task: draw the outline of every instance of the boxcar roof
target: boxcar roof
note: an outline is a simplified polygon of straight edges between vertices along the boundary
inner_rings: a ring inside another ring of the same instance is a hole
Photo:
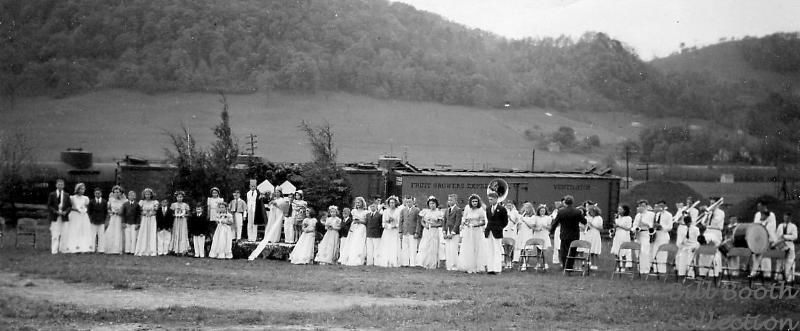
[[[582,179],[602,179],[619,180],[621,177],[610,175],[605,175],[603,176],[591,173],[587,174],[581,173],[544,173],[522,172],[498,172],[476,171],[447,171],[425,170],[419,172],[399,171],[396,170],[397,175],[404,176],[437,176],[460,177],[492,177],[515,178],[559,178]]]

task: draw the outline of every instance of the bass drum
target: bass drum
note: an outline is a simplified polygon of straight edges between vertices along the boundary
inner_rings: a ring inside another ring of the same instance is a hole
[[[742,247],[750,249],[754,254],[760,254],[766,251],[769,247],[769,239],[767,230],[763,225],[759,224],[748,223],[746,224],[739,224],[734,230],[732,244],[733,247]]]

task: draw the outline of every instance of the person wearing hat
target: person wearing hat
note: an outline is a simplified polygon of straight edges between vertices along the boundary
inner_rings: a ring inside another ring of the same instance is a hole
[[[428,269],[435,269],[438,267],[441,230],[444,220],[444,213],[439,207],[438,199],[431,195],[427,200],[427,208],[419,212],[421,225],[424,229],[421,238],[418,252],[416,258],[416,265]]]

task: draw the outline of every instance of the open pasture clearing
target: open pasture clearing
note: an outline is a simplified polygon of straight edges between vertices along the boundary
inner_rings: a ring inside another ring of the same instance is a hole
[[[244,149],[247,135],[251,133],[258,136],[257,154],[270,160],[282,162],[301,162],[311,159],[306,138],[297,128],[302,119],[317,124],[327,121],[333,126],[340,162],[376,161],[378,155],[389,153],[401,156],[406,152],[411,163],[421,166],[450,163],[455,168],[481,169],[485,166],[526,169],[530,168],[531,152],[537,143],[526,138],[526,129],[535,135],[552,133],[562,125],[576,129],[578,139],[595,134],[600,137],[602,147],[587,155],[549,152],[537,149],[537,169],[563,169],[583,168],[589,160],[600,161],[613,150],[613,144],[625,137],[632,138],[639,132],[604,126],[569,118],[555,111],[539,109],[490,110],[430,103],[384,100],[339,93],[321,92],[314,95],[300,95],[277,93],[227,96],[232,128]],[[183,123],[201,146],[208,146],[214,139],[211,128],[218,123],[221,106],[218,95],[209,93],[166,93],[150,95],[126,90],[105,90],[59,99],[44,97],[18,99],[15,108],[3,110],[0,130],[21,129],[31,134],[37,144],[39,160],[55,160],[59,152],[70,147],[81,147],[95,153],[96,159],[108,162],[129,155],[138,155],[152,159],[162,159],[169,142],[164,131],[179,132]]]
[[[0,289],[0,327],[9,328],[29,327],[59,329],[101,327],[115,329],[143,327],[230,329],[284,328],[295,329],[333,328],[462,329],[542,329],[593,330],[708,329],[713,326],[694,321],[711,313],[720,318],[756,315],[800,321],[800,299],[765,299],[723,300],[721,294],[714,299],[678,298],[680,294],[692,295],[693,287],[676,283],[625,278],[609,280],[612,261],[606,253],[599,262],[601,270],[584,279],[578,276],[563,277],[559,272],[540,273],[512,271],[497,275],[469,275],[462,273],[411,268],[346,267],[342,266],[295,266],[283,261],[261,260],[250,262],[239,260],[226,261],[173,257],[148,258],[128,256],[84,255],[50,255],[49,250],[8,247],[8,240],[0,255],[0,268],[4,281]],[[49,283],[63,288],[82,289],[88,297],[92,291],[130,292],[176,294],[177,298],[194,297],[199,302],[212,302],[211,306],[188,300],[165,307],[154,304],[151,308],[83,304],[77,299],[68,301],[25,295],[26,287],[47,287]],[[362,297],[372,301],[354,305],[345,300],[331,302],[324,298],[343,298]],[[246,298],[253,308],[241,310],[242,304],[225,304],[235,298]],[[327,309],[305,304],[299,299],[314,300],[318,297]],[[265,296],[270,305],[260,306],[257,296]],[[299,300],[289,300],[276,294],[291,293]]]

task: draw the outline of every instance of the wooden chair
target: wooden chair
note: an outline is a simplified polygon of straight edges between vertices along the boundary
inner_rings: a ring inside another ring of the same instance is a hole
[[[670,275],[674,276],[677,281],[677,270],[675,262],[678,249],[677,245],[673,244],[663,244],[658,248],[656,256],[658,253],[667,252],[667,260],[663,263],[666,269],[664,275],[665,275],[664,282],[671,276]],[[659,264],[654,258],[651,262],[651,269],[652,271],[645,276],[645,280],[649,279],[649,276],[655,276],[657,280],[660,279],[661,273],[658,273],[658,268]],[[651,272],[655,270],[655,273]]]
[[[588,253],[591,247],[591,243],[583,240],[575,240],[570,243],[568,250],[563,272],[566,275],[572,272],[580,272],[583,277],[589,272],[589,258],[590,254]],[[576,268],[575,262],[577,263],[580,262],[580,268]],[[572,268],[566,268],[572,261]],[[580,250],[585,249],[585,252]]]
[[[749,274],[749,270],[748,266],[750,262],[752,254],[751,250],[745,247],[734,247],[729,250],[725,259],[723,259],[723,265],[721,269],[720,282],[721,285],[736,284],[740,284],[741,282],[734,279],[731,277],[736,277],[743,281],[744,277]],[[738,265],[734,267],[731,264],[732,259],[736,261]]]
[[[32,237],[33,247],[36,248],[37,224],[37,220],[29,218],[23,218],[18,220],[16,230],[15,247],[18,247],[20,237],[27,236]]]
[[[513,253],[515,244],[515,240],[511,238],[502,238],[503,256],[503,268],[508,269],[513,268]]]
[[[543,239],[539,238],[534,238],[527,240],[520,253],[520,271],[525,271],[529,264],[529,259],[534,259],[537,264],[536,271],[545,271],[545,257],[543,248],[545,243]]]
[[[614,272],[612,272],[611,279],[613,279],[615,275],[631,275],[631,279],[633,279],[635,275],[641,276],[639,269],[640,262],[638,258],[641,252],[641,244],[632,241],[622,243],[617,253]],[[620,253],[624,250],[630,250],[630,256],[631,260],[623,259]],[[627,271],[626,266],[629,262],[631,265],[630,271]]]
[[[714,274],[717,261],[714,258],[718,251],[716,246],[712,244],[708,245],[703,245],[696,249],[694,255],[690,264],[689,269],[694,270],[695,279],[701,281],[708,280],[709,277],[713,278],[714,285],[717,285],[718,276]],[[707,257],[710,261],[710,264],[701,264],[700,260]]]

